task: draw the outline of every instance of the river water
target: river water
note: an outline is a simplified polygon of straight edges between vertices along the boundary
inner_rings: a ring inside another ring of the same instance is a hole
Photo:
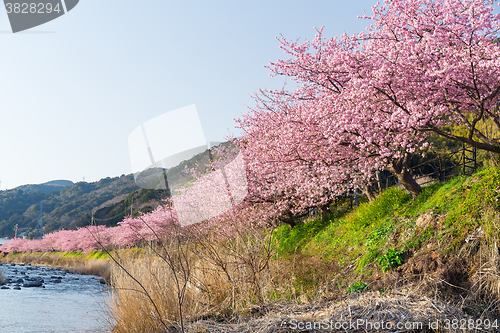
[[[99,284],[99,278],[94,276],[77,275],[61,269],[28,265],[0,264],[0,268],[7,283],[0,290],[0,332],[33,333],[102,333],[111,331],[106,321],[101,307],[107,296],[107,292],[103,286]],[[0,244],[7,240],[0,239]],[[41,284],[41,287],[34,287]]]

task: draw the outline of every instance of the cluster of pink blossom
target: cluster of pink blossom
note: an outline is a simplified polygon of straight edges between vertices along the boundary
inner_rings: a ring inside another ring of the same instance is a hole
[[[184,226],[208,220],[234,208],[246,198],[248,191],[245,166],[242,153],[235,148],[227,150],[223,147],[214,149],[213,154],[217,157],[207,166],[210,171],[205,174],[194,175],[196,180],[187,186],[176,190],[172,198],[173,204],[177,213],[180,225]]]
[[[83,227],[76,230],[61,230],[53,233],[47,234],[41,239],[24,239],[18,238],[12,239],[2,245],[1,250],[5,252],[37,252],[54,251],[73,252],[80,251],[87,252],[104,248],[129,247],[137,245],[144,240],[152,240],[160,238],[166,235],[176,224],[176,214],[167,204],[166,206],[160,206],[154,211],[148,214],[144,214],[137,218],[133,218],[129,217],[125,219],[116,227],[94,226]]]

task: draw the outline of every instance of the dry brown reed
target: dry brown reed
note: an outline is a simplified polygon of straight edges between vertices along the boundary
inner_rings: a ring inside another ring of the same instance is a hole
[[[109,312],[114,320],[114,332],[165,332],[165,323],[170,327],[179,320],[179,312],[177,304],[177,290],[175,290],[175,279],[168,264],[155,255],[146,256],[139,258],[121,258],[119,263],[123,268],[114,265],[112,271],[112,284],[113,288],[111,294]],[[196,312],[196,300],[192,288],[188,288],[185,297],[185,304],[186,312],[184,316],[193,316]],[[131,274],[139,281],[140,285],[130,277]]]
[[[139,258],[121,257],[113,267],[112,274],[112,295],[110,305],[110,314],[115,320],[115,332],[163,332],[171,327],[178,327],[181,331],[180,318],[191,322],[206,317],[219,317],[230,318],[232,314],[247,309],[253,304],[263,304],[267,301],[273,285],[273,270],[270,264],[270,259],[273,253],[272,243],[262,230],[253,230],[237,231],[230,237],[221,237],[212,232],[194,232],[191,228],[189,235],[179,234],[156,244]],[[177,241],[180,246],[171,247]]]
[[[222,323],[212,320],[201,320],[189,325],[188,331],[194,333],[206,333],[210,332],[231,333],[244,332],[267,333],[308,332],[347,332],[351,333],[372,332],[383,332],[387,333],[396,332],[470,332],[461,328],[454,329],[451,325],[449,330],[444,329],[445,325],[455,319],[462,322],[471,319],[458,308],[426,297],[410,295],[398,292],[382,295],[378,291],[359,294],[355,293],[348,296],[306,304],[288,303],[277,303],[260,309],[261,316],[241,317],[238,322]],[[306,327],[307,323],[313,327],[312,329],[298,329],[299,321]],[[483,332],[494,332],[495,328]],[[350,325],[351,321],[355,325]]]
[[[263,304],[269,301],[268,297],[276,284],[274,280],[277,276],[277,263],[271,260],[275,252],[272,238],[262,230],[256,229],[248,229],[244,231],[237,231],[232,238],[224,238],[215,233],[206,234],[203,239],[198,239],[195,253],[198,260],[195,271],[194,278],[202,289],[222,300],[217,306],[216,312],[220,314],[237,312],[245,309],[254,304]],[[218,281],[216,289],[213,286],[213,281]]]
[[[98,259],[87,259],[86,261],[80,264],[75,264],[66,266],[69,270],[75,273],[79,274],[90,275],[94,275],[99,276],[106,280],[109,280],[111,275],[111,265],[108,260]]]
[[[469,238],[468,244],[462,248],[461,254],[463,258],[468,258],[469,263],[475,263],[469,270],[470,290],[462,302],[462,305],[467,311],[483,318],[496,318],[500,317],[500,254],[499,250],[500,238],[500,217],[497,212],[490,210],[486,210],[483,214],[483,225],[474,232]]]

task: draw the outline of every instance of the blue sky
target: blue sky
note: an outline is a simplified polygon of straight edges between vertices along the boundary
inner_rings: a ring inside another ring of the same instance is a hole
[[[255,102],[248,96],[262,88],[280,88],[283,78],[272,78],[264,65],[286,57],[275,38],[281,34],[290,39],[314,37],[316,27],[325,26],[325,35],[329,37],[345,33],[352,34],[363,30],[368,22],[356,18],[365,10],[369,12],[375,1],[340,1],[334,0],[288,1],[179,1],[81,0],[77,7],[60,18],[22,33],[12,34],[6,12],[0,8],[0,173],[1,189],[9,189],[23,184],[44,182],[57,179],[96,181],[107,176],[113,177],[132,172],[128,150],[128,136],[137,126],[164,113],[192,104],[196,105],[207,141],[222,141],[229,132],[236,133],[233,119],[241,116]]]

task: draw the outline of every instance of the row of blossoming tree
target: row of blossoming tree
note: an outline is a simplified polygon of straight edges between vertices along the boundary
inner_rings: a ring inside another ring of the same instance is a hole
[[[172,211],[167,207],[160,207],[151,213],[143,215],[141,219],[127,218],[116,227],[95,226],[83,227],[76,230],[61,230],[53,233],[47,234],[41,239],[36,239],[32,240],[19,238],[13,239],[3,244],[2,250],[8,252],[31,252],[60,251],[69,252],[82,251],[86,252],[107,247],[128,247],[137,245],[144,240],[153,240],[157,236],[161,237],[165,235],[175,222]]]
[[[248,186],[245,175],[246,172],[242,154],[237,147],[233,146],[229,149],[224,146],[211,148],[214,158],[205,166],[208,172],[199,172],[197,167],[185,171],[193,176],[188,185],[177,189],[172,197],[167,199],[152,212],[135,217],[130,216],[126,218],[115,227],[107,227],[100,225],[92,225],[74,230],[62,230],[44,235],[43,239],[13,239],[3,244],[1,249],[6,252],[34,252],[57,251],[72,252],[79,251],[88,252],[93,250],[123,248],[144,245],[144,242],[157,242],[170,235],[177,237],[181,234],[195,234],[199,236],[206,235],[216,228],[218,235],[229,238],[239,231],[253,227],[260,227],[271,224],[270,217],[279,215],[272,205],[250,203],[244,200],[247,196]]]
[[[150,214],[126,219],[116,228],[92,227],[73,231],[63,230],[33,241],[13,240],[2,246],[5,251],[89,250],[104,246],[132,246],[143,240],[161,237],[186,218],[194,222],[207,221],[204,225],[218,225],[221,232],[231,232],[231,221],[246,219],[249,225],[262,225],[278,219],[293,225],[293,215],[312,207],[326,206],[335,198],[355,188],[361,189],[372,200],[371,184],[377,171],[390,171],[414,198],[422,190],[409,171],[411,154],[422,154],[429,148],[428,137],[431,133],[495,153],[500,153],[500,142],[483,131],[479,124],[486,121],[500,129],[500,46],[498,42],[499,15],[494,12],[494,0],[388,0],[373,7],[373,15],[361,17],[371,22],[365,32],[328,39],[323,36],[323,29],[319,29],[314,40],[300,43],[280,38],[281,47],[290,57],[270,64],[271,74],[292,79],[298,88],[262,91],[255,95],[257,106],[237,121],[244,135],[233,141],[239,149],[237,157],[244,159],[245,179],[242,183],[238,169],[217,173],[217,163],[212,162],[211,169],[217,176],[194,175],[198,181],[180,191],[181,196]],[[235,194],[228,197],[215,196],[216,200],[199,200],[212,197],[215,188]],[[459,125],[466,129],[460,135],[450,130],[451,125]],[[234,179],[244,191],[233,188],[229,180]]]

